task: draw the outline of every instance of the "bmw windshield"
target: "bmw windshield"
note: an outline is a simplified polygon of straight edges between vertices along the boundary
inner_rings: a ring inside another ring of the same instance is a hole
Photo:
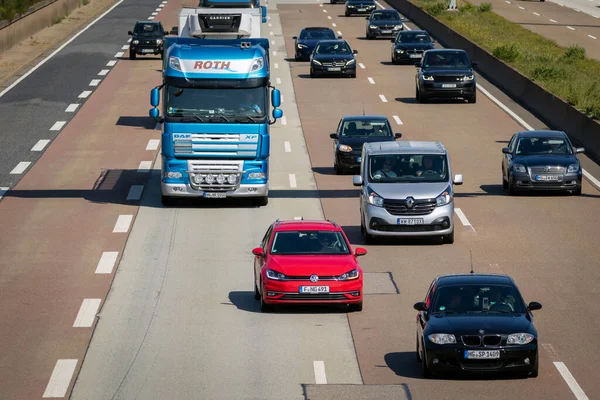
[[[454,313],[458,314],[479,313],[521,313],[525,312],[524,302],[518,292],[514,287],[506,285],[476,285],[466,284],[468,285],[445,286],[440,288],[433,300],[433,306],[431,309],[433,313]]]
[[[392,12],[377,12],[379,13],[374,13],[372,16],[372,20],[395,20],[400,21],[400,17],[399,14]]]
[[[220,122],[253,123],[265,123],[268,100],[267,92],[265,87],[249,88],[182,88],[174,86],[168,86],[166,90],[166,108],[165,117],[174,122],[205,122],[216,123]]]
[[[327,40],[336,39],[335,35],[333,31],[329,29],[323,30],[318,30],[305,30],[301,32],[299,39],[304,40]]]

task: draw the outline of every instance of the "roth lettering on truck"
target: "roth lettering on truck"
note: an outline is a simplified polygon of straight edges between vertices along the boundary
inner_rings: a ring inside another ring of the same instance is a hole
[[[196,61],[194,65],[194,69],[197,70],[222,69],[226,69],[230,68],[231,62],[229,61]]]

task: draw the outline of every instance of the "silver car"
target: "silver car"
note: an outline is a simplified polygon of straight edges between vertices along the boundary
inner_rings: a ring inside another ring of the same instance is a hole
[[[365,143],[363,147],[360,175],[353,176],[353,185],[361,187],[360,204],[361,227],[366,243],[372,243],[375,237],[388,236],[438,236],[446,243],[454,243],[454,199],[453,185],[462,185],[463,176],[459,174],[452,179],[449,156],[445,147],[439,142],[409,141],[379,142]]]

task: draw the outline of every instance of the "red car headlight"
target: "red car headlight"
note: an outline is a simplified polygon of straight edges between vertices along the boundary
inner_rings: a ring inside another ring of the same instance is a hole
[[[287,280],[287,276],[277,271],[268,269],[267,268],[266,273],[267,278],[275,280]]]
[[[347,272],[335,278],[340,281],[344,281],[358,279],[360,275],[360,273],[358,269],[354,269],[354,270]]]

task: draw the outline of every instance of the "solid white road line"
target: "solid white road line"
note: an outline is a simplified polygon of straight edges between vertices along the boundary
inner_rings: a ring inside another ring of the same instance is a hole
[[[369,77],[367,78],[368,80],[371,84],[375,84],[375,82],[372,77]]]
[[[61,398],[65,396],[76,368],[78,360],[76,359],[59,359],[55,365],[55,366],[43,396],[43,398]]]
[[[79,105],[80,104],[74,103],[72,103],[66,108],[65,112],[75,112]]]
[[[398,125],[403,125],[403,123],[397,115],[394,115],[393,117],[395,121]]]
[[[282,116],[281,120],[281,124],[283,125],[287,125],[287,118],[284,114],[284,116]]]
[[[575,396],[577,400],[589,400],[587,396],[577,382],[566,366],[563,362],[555,362],[553,363],[569,387]]]
[[[11,188],[7,187],[0,187],[0,199],[2,199],[9,190]]]
[[[297,186],[297,184],[295,174],[289,174],[289,179],[290,187],[292,188],[296,188]]]
[[[89,86],[98,86],[101,81],[100,79],[94,79],[90,81]]]
[[[30,162],[21,162],[9,173],[12,174],[20,174],[24,172],[29,166],[32,163]]]
[[[115,65],[116,65],[117,61],[118,60],[110,60],[107,64],[107,66],[111,67]]]
[[[101,70],[98,74],[99,76],[103,76],[107,75],[110,70],[106,69]]]
[[[567,26],[568,29],[575,31],[576,29],[570,26]]]
[[[115,264],[118,256],[118,252],[103,252],[100,260],[97,265],[95,273],[98,274],[111,274]]]
[[[126,200],[140,200],[141,197],[144,189],[144,185],[132,185],[128,193]]]
[[[365,68],[364,64],[360,63],[359,62],[359,66],[361,69],[365,69]]]
[[[152,162],[153,161],[141,161],[138,167],[137,172],[149,172],[151,168]]]
[[[91,327],[93,323],[101,303],[101,299],[84,299],[80,307],[80,309],[74,322],[73,327]]]
[[[124,54],[124,52],[117,52],[114,57],[117,58],[119,58],[123,56]]]
[[[587,36],[593,39],[597,39],[598,38],[592,35],[587,34],[589,35]]]
[[[281,84],[281,80],[278,76],[276,79],[276,83],[279,84]]]
[[[12,89],[23,80],[53,57],[59,52],[72,42],[91,27],[123,2],[125,0],[120,0],[97,18],[91,22],[81,30],[74,35],[57,49],[33,67],[8,87],[0,93],[0,98],[5,94]]]
[[[128,48],[131,46],[128,45],[123,45],[121,49],[124,50],[130,49]]]
[[[157,150],[159,146],[160,142],[160,140],[156,139],[152,139],[151,141],[150,139],[147,145],[146,150]]]
[[[66,121],[58,121],[53,124],[53,125],[50,129],[50,131],[58,131],[62,129],[66,123]]]
[[[113,233],[124,233],[128,232],[129,229],[133,218],[133,215],[119,215],[118,219],[117,220],[113,229]]]
[[[388,102],[384,95],[380,94],[379,97],[381,100],[381,101],[385,103],[386,102]]]
[[[77,97],[82,98],[86,98],[93,92],[91,91],[84,91]]]
[[[460,208],[455,208],[455,212],[456,214],[459,218],[461,222],[464,226],[472,227],[472,226],[468,220],[465,215]]]
[[[324,363],[323,361],[314,361],[313,363],[314,365],[315,384],[327,384],[327,382]]]
[[[291,152],[291,145],[289,141],[285,141],[284,144],[285,152]]]
[[[31,151],[42,151],[50,141],[51,140],[40,140],[32,147]]]
[[[600,181],[594,177],[587,171],[583,169],[582,170],[583,174],[596,188],[596,189],[600,190]]]

